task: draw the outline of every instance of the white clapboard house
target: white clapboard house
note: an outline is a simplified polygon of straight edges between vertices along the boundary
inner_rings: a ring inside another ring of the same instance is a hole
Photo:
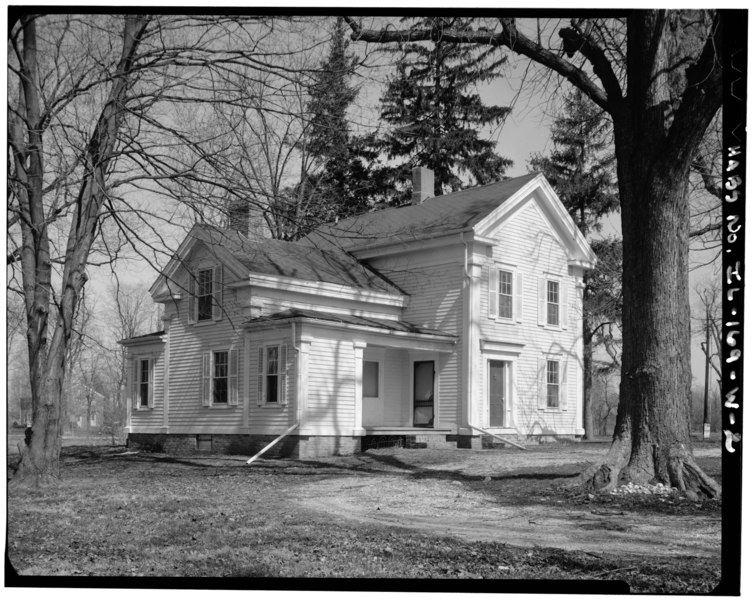
[[[412,205],[371,212],[320,227],[306,238],[291,242],[249,236],[242,209],[236,213],[233,229],[195,225],[150,290],[154,300],[164,305],[164,331],[124,340],[130,375],[129,444],[172,451],[205,450],[251,455],[287,432],[267,455],[303,457],[358,452],[376,442],[398,440],[434,447],[478,448],[493,435],[508,440],[574,439],[582,434],[582,284],[584,270],[593,267],[594,254],[543,175],[533,174],[432,198],[433,174],[426,169],[415,169]]]

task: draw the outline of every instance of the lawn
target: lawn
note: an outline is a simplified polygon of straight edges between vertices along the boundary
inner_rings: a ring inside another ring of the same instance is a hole
[[[126,451],[124,447],[68,447],[63,450],[63,483],[43,490],[11,490],[8,499],[8,557],[20,576],[212,577],[335,578],[367,578],[467,580],[471,579],[625,581],[633,592],[670,593],[705,593],[713,589],[720,579],[720,501],[690,502],[674,496],[590,496],[577,494],[563,486],[606,449],[606,444],[584,444],[534,447],[525,452],[508,449],[483,451],[408,449],[373,450],[356,456],[313,460],[262,460],[249,467],[241,456],[177,456]],[[701,466],[720,481],[720,447],[700,444],[696,451]]]

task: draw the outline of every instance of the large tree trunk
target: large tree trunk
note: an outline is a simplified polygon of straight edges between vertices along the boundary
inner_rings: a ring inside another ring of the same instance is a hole
[[[587,313],[583,317],[583,417],[584,439],[591,439],[595,436],[592,409],[592,382],[593,354],[591,325]]]
[[[614,116],[614,123],[623,234],[623,347],[619,411],[611,450],[603,465],[589,469],[582,477],[590,487],[608,490],[624,480],[640,483],[661,482],[688,493],[717,497],[721,487],[698,467],[692,455],[690,432],[691,377],[690,358],[691,338],[688,281],[689,221],[688,185],[690,165],[696,145],[713,116],[712,103],[720,97],[699,98],[675,111],[670,110],[672,83],[670,79],[677,56],[677,40],[665,34],[672,16],[656,12],[645,12],[630,16],[628,50],[629,99]],[[629,460],[625,463],[626,447],[630,447]],[[681,116],[681,128],[672,127]]]
[[[42,183],[44,173],[43,162],[43,133],[36,50],[36,18],[32,16],[23,22],[24,64],[22,70],[23,104],[28,124],[25,135],[20,119],[14,118],[11,130],[14,159],[19,178],[27,184],[18,196],[25,218],[22,224],[23,243],[22,258],[23,284],[27,307],[28,342],[33,413],[31,442],[23,453],[12,482],[14,486],[25,484],[39,485],[59,480],[59,460],[63,427],[63,387],[65,382],[67,350],[70,344],[74,315],[87,278],[86,269],[89,253],[95,238],[102,205],[106,197],[105,179],[109,164],[113,157],[118,132],[124,117],[124,105],[126,93],[133,82],[133,64],[136,52],[149,19],[137,16],[125,16],[122,52],[113,79],[112,87],[87,146],[85,160],[86,172],[81,183],[67,241],[61,289],[57,297],[57,314],[54,333],[48,349],[47,342],[48,313],[51,288],[51,268]]]

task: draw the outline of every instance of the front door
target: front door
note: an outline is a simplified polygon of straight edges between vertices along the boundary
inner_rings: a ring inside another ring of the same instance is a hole
[[[505,423],[507,376],[506,362],[502,361],[491,360],[489,363],[489,427],[503,427]]]
[[[431,428],[434,422],[434,380],[435,376],[434,365],[434,361],[420,361],[414,362],[413,391],[414,404],[413,421],[413,426]]]

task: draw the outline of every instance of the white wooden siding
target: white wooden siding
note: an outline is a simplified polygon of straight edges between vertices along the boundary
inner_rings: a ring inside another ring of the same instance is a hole
[[[164,346],[161,342],[142,346],[128,348],[128,357],[129,379],[131,383],[128,390],[128,397],[131,413],[131,430],[137,433],[137,429],[156,433],[162,427],[164,408]],[[134,407],[134,396],[136,383],[133,379],[133,360],[143,359],[148,358],[154,361],[152,373],[153,397],[153,408],[147,409]]]
[[[355,418],[355,356],[353,343],[349,341],[321,338],[315,338],[311,343],[309,362],[307,427],[332,429],[347,435],[352,434]]]
[[[581,340],[581,310],[576,289],[577,277],[569,272],[566,253],[538,206],[531,201],[520,209],[490,236],[499,240],[482,268],[480,289],[480,338],[526,344],[517,362],[514,380],[514,403],[513,422],[521,432],[532,434],[573,434],[580,425],[576,418],[576,404],[582,400],[577,396],[577,380],[581,375],[581,364],[577,356]],[[490,268],[498,268],[499,263],[515,266],[522,275],[523,281],[522,321],[510,323],[489,318],[489,298],[488,287]],[[562,360],[567,365],[566,410],[542,410],[538,408],[538,361],[546,355]],[[539,278],[547,274],[560,277],[561,291],[560,296],[567,300],[567,328],[542,327],[538,323]],[[478,381],[476,388],[482,391],[482,400],[476,403],[478,422],[485,422],[487,418],[486,356],[479,355],[475,365]]]

